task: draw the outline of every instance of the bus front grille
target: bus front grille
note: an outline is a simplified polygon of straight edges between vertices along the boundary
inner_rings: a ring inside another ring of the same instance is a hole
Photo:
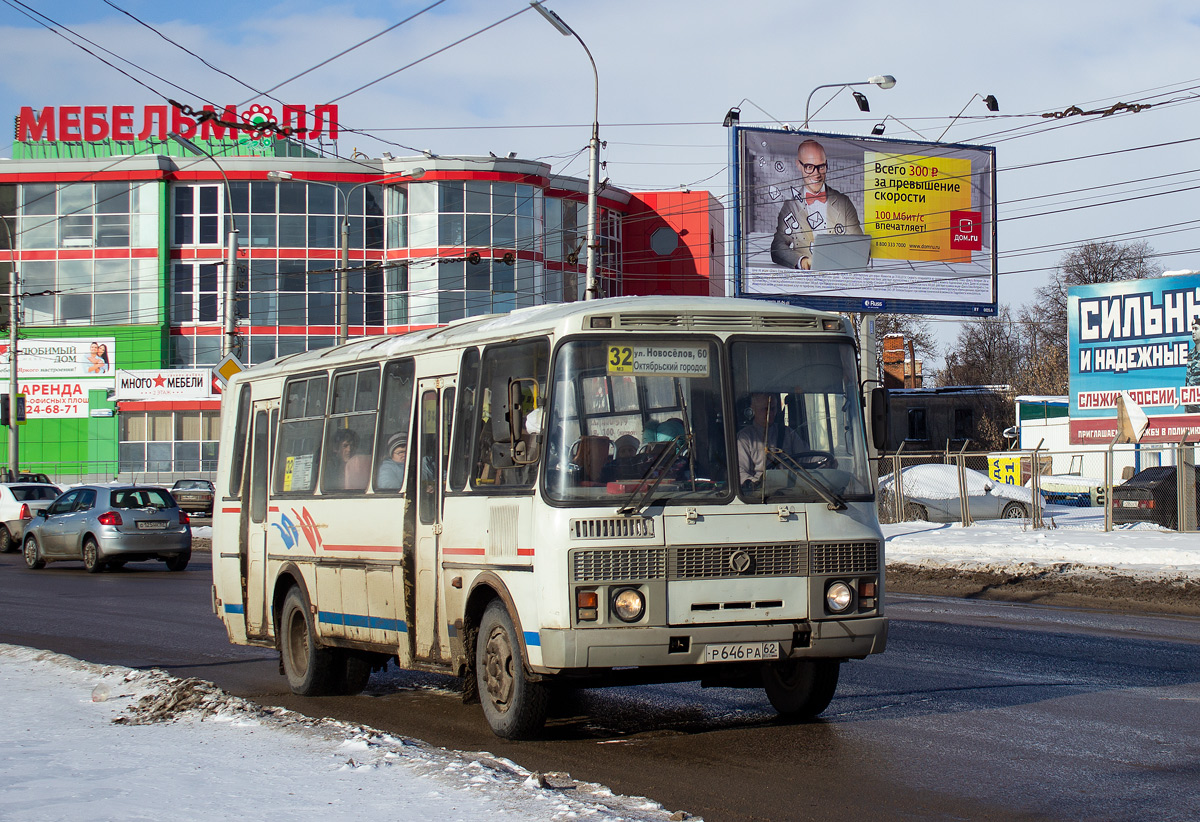
[[[678,580],[754,576],[800,576],[808,574],[808,558],[804,544],[770,544],[764,545],[681,546],[671,549],[669,578]]]
[[[579,550],[573,554],[573,576],[575,582],[593,582],[661,579],[665,572],[665,548],[634,548],[629,549]]]
[[[874,573],[879,570],[879,544],[873,541],[861,541],[857,542],[811,542],[810,552],[811,573],[815,575],[824,575]]]

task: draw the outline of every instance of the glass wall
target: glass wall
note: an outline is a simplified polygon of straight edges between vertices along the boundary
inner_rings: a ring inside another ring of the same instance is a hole
[[[220,415],[218,410],[208,411],[176,411],[120,412],[119,421],[118,469],[122,473],[184,473],[211,472],[216,470]]]
[[[43,249],[60,251],[154,249],[158,247],[158,183],[133,183],[121,181],[88,183],[31,183],[4,187],[8,192],[0,206],[7,212],[16,211],[16,219],[6,220],[16,247],[23,250]],[[22,324],[53,325],[119,325],[158,322],[158,254],[151,257],[57,259],[24,260],[21,265],[21,291],[35,295],[22,299]],[[1,241],[8,245],[7,231]]]

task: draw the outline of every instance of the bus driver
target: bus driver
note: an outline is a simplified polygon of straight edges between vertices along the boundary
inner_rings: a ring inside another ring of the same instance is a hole
[[[803,450],[803,446],[795,431],[783,425],[776,426],[773,432],[771,428],[779,409],[779,399],[777,394],[758,392],[750,395],[750,408],[752,412],[752,420],[738,432],[736,439],[739,473],[739,481],[744,488],[756,486],[761,480],[768,463],[766,452],[768,446],[778,448],[788,454],[796,454]]]

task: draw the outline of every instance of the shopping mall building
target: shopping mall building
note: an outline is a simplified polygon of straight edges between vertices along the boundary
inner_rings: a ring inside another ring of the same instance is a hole
[[[227,349],[245,366],[336,343],[341,326],[339,306],[344,289],[349,337],[391,334],[515,308],[581,299],[585,283],[587,179],[554,175],[547,164],[513,157],[339,157],[319,132],[302,141],[267,130],[232,129],[229,109],[198,124],[162,107],[65,107],[21,110],[11,160],[0,160],[0,286],[9,294],[12,270],[18,271],[18,384],[26,398],[27,420],[19,429],[20,467],[62,478],[169,478],[215,471],[221,380],[212,374]],[[608,184],[599,195],[598,282],[601,295],[724,294],[723,209],[708,192],[629,192]],[[225,288],[231,235],[237,238],[235,293]],[[0,348],[0,374],[9,375],[7,334]],[[324,136],[336,139],[336,111],[328,113]],[[343,225],[348,227],[348,259],[342,284]]]

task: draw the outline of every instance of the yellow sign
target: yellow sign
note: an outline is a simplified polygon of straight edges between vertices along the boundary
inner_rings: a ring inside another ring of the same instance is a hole
[[[1022,458],[1018,456],[994,457],[989,457],[989,476],[998,482],[1018,485],[1022,484]]]
[[[241,372],[245,367],[235,355],[231,353],[225,356],[217,365],[213,367],[213,373],[223,386],[235,375]]]
[[[683,345],[665,343],[657,345],[607,345],[607,373],[613,375],[695,377],[703,378],[709,376],[709,349],[707,345]]]
[[[865,152],[864,231],[872,237],[871,253],[873,258],[954,263],[970,263],[971,251],[954,241],[952,214],[971,213],[972,193],[971,160],[962,158]]]

